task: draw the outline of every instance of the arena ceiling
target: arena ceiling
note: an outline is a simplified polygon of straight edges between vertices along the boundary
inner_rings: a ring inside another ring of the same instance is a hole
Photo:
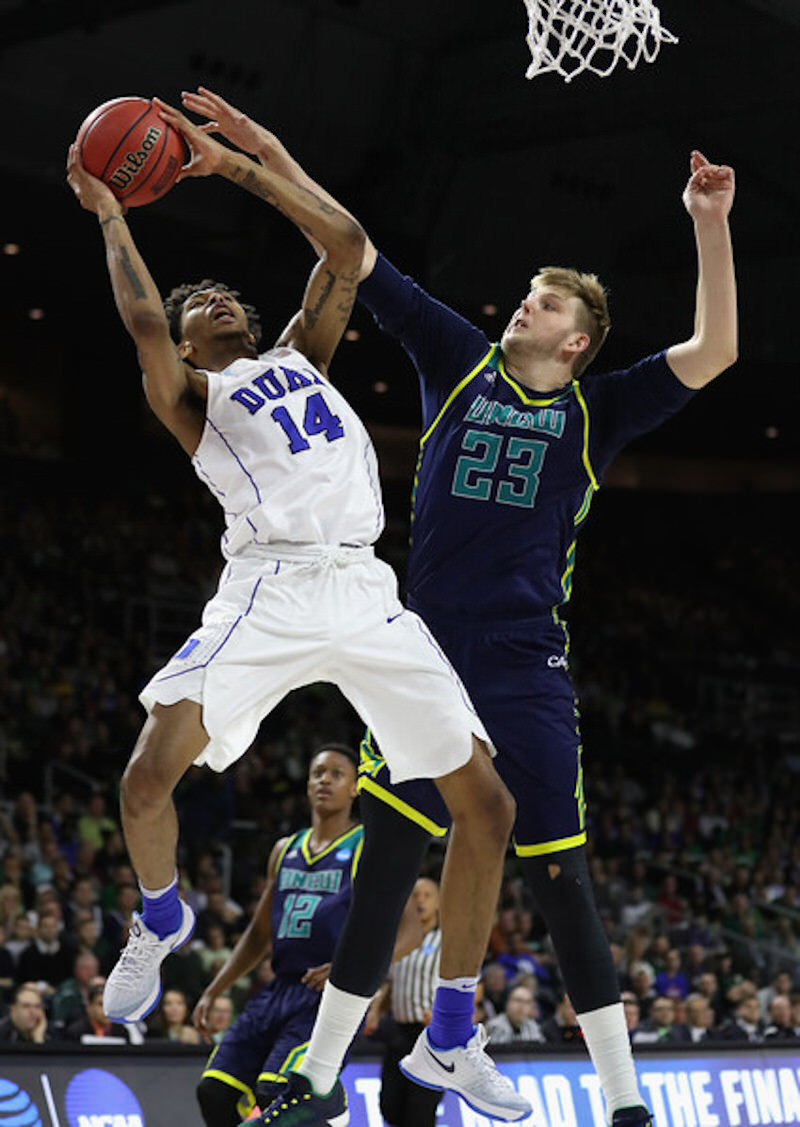
[[[0,152],[0,242],[19,244],[23,253],[1,264],[6,297],[0,319],[7,340],[34,306],[47,314],[35,332],[58,336],[62,363],[74,371],[64,346],[85,352],[88,335],[101,340],[113,317],[95,234],[63,183],[64,154],[83,116],[98,103],[123,93],[152,94],[177,102],[180,90],[204,82],[274,128],[301,160],[357,213],[379,245],[432,290],[497,332],[536,266],[555,261],[595,269],[611,287],[615,322],[607,358],[621,363],[689,334],[694,281],[691,229],[680,202],[691,147],[735,166],[739,183],[733,223],[742,298],[742,357],[737,368],[694,415],[693,448],[747,449],[761,457],[796,458],[800,436],[795,292],[800,254],[800,160],[798,156],[800,11],[797,0],[662,0],[661,21],[679,38],[651,63],[604,78],[584,74],[568,85],[554,75],[527,81],[526,15],[522,0],[234,0],[222,4],[205,0],[0,0],[0,92],[4,107]],[[136,215],[136,227],[157,281],[164,287],[198,272],[223,274],[247,289],[278,327],[292,310],[309,266],[307,250],[283,219],[225,183],[191,182]],[[414,423],[417,403],[411,380],[387,396],[359,398],[359,408],[378,422]],[[30,324],[19,331],[19,348],[29,347]],[[76,295],[99,302],[94,318]],[[496,317],[480,312],[488,302],[499,307]],[[363,359],[352,366],[364,372],[376,361]],[[671,432],[677,444],[691,439],[680,430]]]

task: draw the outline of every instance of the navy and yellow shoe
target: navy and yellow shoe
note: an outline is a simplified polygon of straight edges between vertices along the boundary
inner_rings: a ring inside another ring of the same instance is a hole
[[[270,1127],[347,1127],[349,1116],[346,1094],[341,1082],[337,1081],[330,1093],[323,1097],[315,1094],[308,1079],[299,1073],[290,1072],[281,1093],[260,1116],[239,1126],[250,1127],[254,1124],[264,1124]]]
[[[651,1113],[643,1106],[619,1109],[614,1112],[611,1123],[611,1127],[654,1127],[654,1122]]]

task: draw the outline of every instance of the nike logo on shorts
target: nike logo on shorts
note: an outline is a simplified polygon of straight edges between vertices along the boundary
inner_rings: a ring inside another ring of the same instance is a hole
[[[401,616],[405,612],[403,610],[395,615],[387,618],[387,624],[391,623]]]

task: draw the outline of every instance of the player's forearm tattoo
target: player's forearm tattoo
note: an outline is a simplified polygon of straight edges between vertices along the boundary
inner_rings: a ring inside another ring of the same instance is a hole
[[[230,175],[233,180],[246,190],[271,204],[283,214],[292,219],[286,209],[279,201],[276,194],[263,180],[263,172],[255,167],[249,168],[242,168],[235,164],[230,167]],[[309,202],[313,202],[319,212],[327,216],[335,215],[337,211],[335,207],[318,196],[308,188],[302,185],[294,184],[294,188],[308,197]],[[301,229],[307,234],[316,234],[309,228],[302,225]]]
[[[305,310],[305,318],[308,329],[313,329],[316,325],[333,288],[335,281],[335,276],[330,270],[326,270],[326,277],[325,281],[314,306]]]
[[[146,295],[145,287],[139,277],[133,264],[130,259],[127,247],[124,246],[120,248],[120,261],[123,273],[131,288],[136,299],[144,299]]]

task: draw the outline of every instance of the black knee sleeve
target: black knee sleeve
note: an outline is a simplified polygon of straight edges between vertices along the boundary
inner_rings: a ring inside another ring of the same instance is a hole
[[[215,1078],[206,1076],[201,1079],[196,1090],[197,1098],[206,1127],[238,1127],[242,1117],[236,1108],[242,1096],[242,1092]]]
[[[554,946],[565,988],[577,1013],[584,1013],[620,1001],[619,984],[608,941],[596,906],[584,846],[571,850],[525,859],[525,874],[537,908],[544,920]]]
[[[421,868],[430,839],[428,832],[367,792],[361,792],[360,808],[364,829],[364,844],[353,889],[348,917],[337,944],[330,975],[330,982],[341,990],[370,998],[384,981],[390,964],[399,922]]]

